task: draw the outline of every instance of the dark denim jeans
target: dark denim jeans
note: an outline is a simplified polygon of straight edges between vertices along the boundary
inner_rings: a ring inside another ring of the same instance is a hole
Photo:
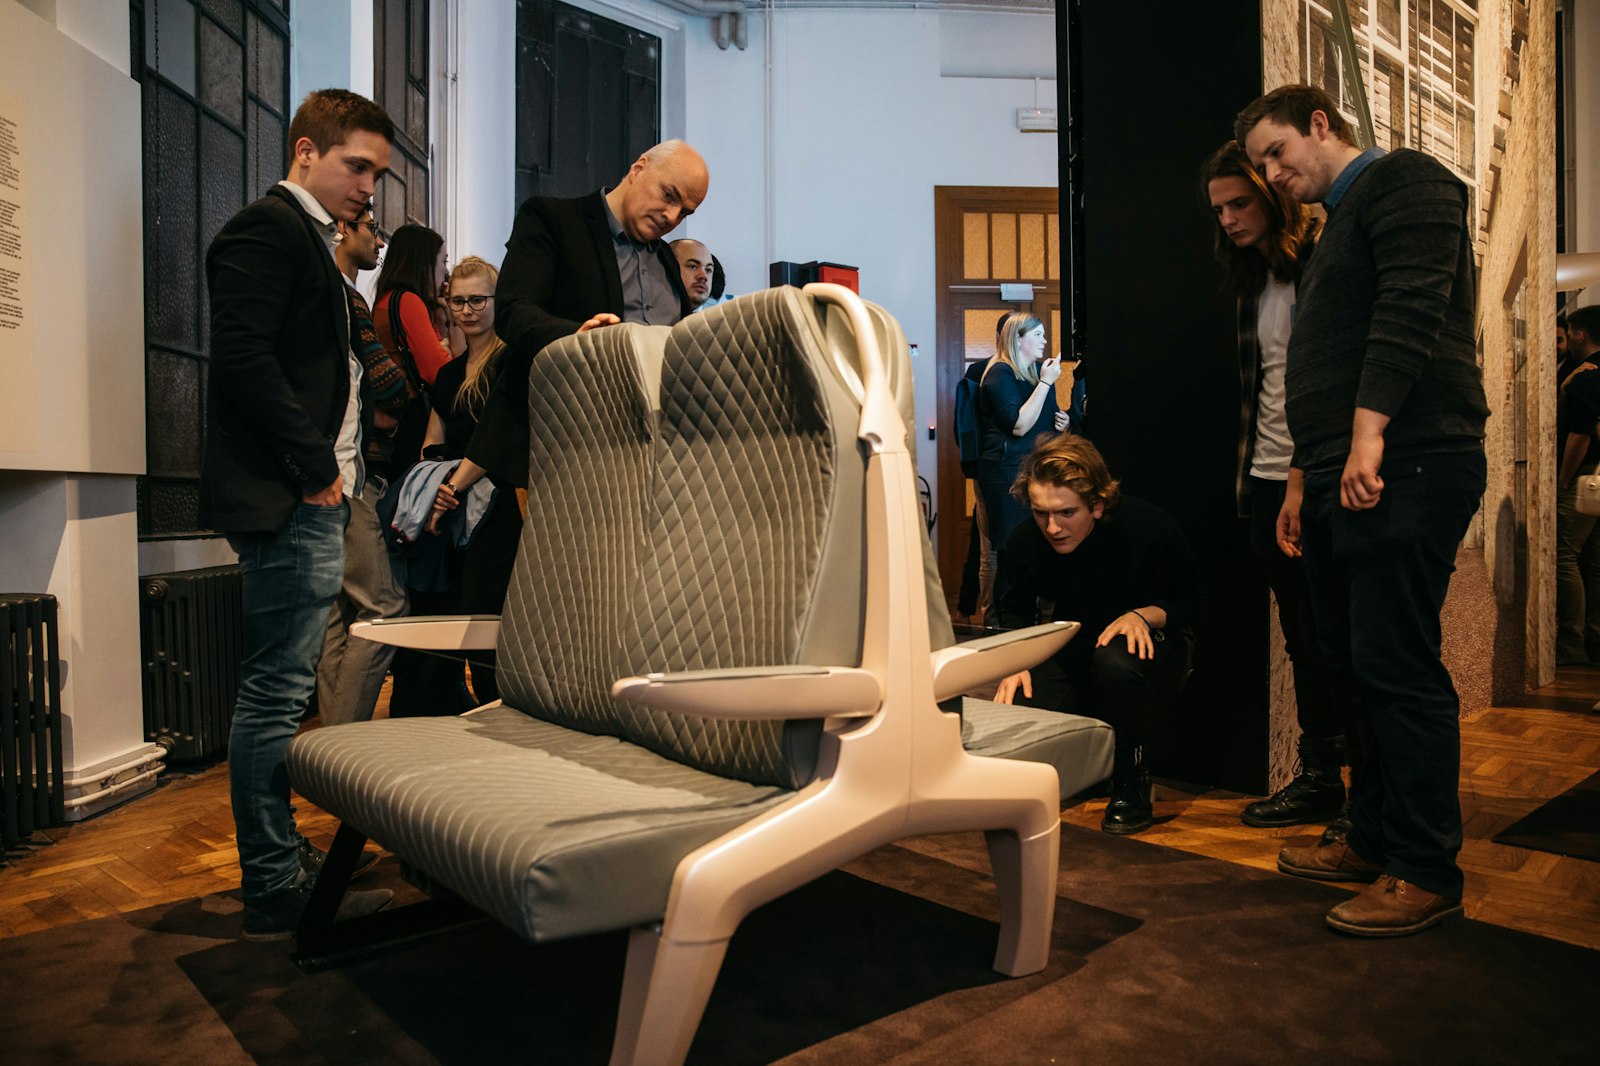
[[[1342,735],[1348,727],[1348,696],[1341,694],[1339,683],[1328,669],[1318,640],[1302,560],[1286,556],[1276,544],[1276,521],[1286,496],[1286,482],[1250,477],[1250,547],[1275,599],[1286,650],[1292,665],[1298,724],[1304,737],[1313,741],[1327,741]]]
[[[239,556],[243,577],[244,640],[239,689],[229,746],[230,783],[244,898],[251,902],[291,886],[298,870],[298,835],[290,803],[285,758],[314,686],[330,608],[343,582],[346,502],[330,508],[301,503],[279,534],[234,534],[228,539]]]
[[[1462,838],[1459,798],[1459,701],[1449,674],[1440,660],[1440,617],[1457,549],[1484,492],[1486,465],[1482,450],[1384,462],[1382,498],[1373,510],[1353,513],[1339,505],[1339,472],[1308,476],[1302,518],[1302,546],[1319,634],[1330,668],[1347,679],[1355,695],[1352,734],[1346,738],[1352,776],[1350,843],[1360,855],[1398,877],[1454,899],[1462,895],[1463,878],[1456,861]]]

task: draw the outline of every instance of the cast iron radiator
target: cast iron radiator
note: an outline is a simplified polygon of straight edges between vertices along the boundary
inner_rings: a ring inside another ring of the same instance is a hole
[[[0,594],[0,846],[9,848],[30,838],[38,829],[63,823],[65,797],[57,601],[47,594]]]
[[[242,645],[242,596],[240,567],[226,566],[145,576],[140,579],[140,617],[145,738],[167,749],[169,761],[209,758],[226,750],[237,691]]]

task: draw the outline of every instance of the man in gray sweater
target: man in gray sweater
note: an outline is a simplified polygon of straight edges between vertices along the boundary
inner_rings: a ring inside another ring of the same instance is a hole
[[[1282,850],[1278,865],[1284,872],[1321,880],[1371,883],[1371,888],[1332,909],[1326,920],[1336,931],[1370,937],[1401,936],[1421,931],[1461,911],[1458,697],[1440,658],[1440,615],[1456,551],[1485,488],[1484,425],[1488,412],[1476,359],[1474,264],[1465,185],[1437,161],[1413,150],[1358,149],[1334,102],[1318,88],[1288,85],[1253,102],[1237,117],[1236,136],[1271,183],[1303,202],[1322,204],[1329,218],[1302,278],[1287,357],[1286,402],[1296,473],[1279,519],[1279,538],[1302,549],[1318,629],[1331,668],[1357,697],[1348,748],[1352,775],[1349,836]]]

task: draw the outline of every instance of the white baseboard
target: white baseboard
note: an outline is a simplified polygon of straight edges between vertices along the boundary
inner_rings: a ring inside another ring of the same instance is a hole
[[[69,770],[64,777],[65,793],[65,816],[68,823],[80,821],[154,790],[166,756],[166,750],[155,744],[144,744],[131,751],[88,767]]]

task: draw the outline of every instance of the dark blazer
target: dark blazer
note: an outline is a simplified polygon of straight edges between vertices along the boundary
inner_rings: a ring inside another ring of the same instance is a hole
[[[602,311],[623,316],[624,304],[621,279],[602,194],[598,191],[576,198],[530,197],[518,210],[495,292],[495,329],[508,346],[505,367],[491,391],[467,455],[503,485],[526,486],[528,453],[527,382],[532,358],[549,343],[575,333],[583,322]],[[680,318],[692,312],[676,258],[663,240],[656,252],[680,301]]]
[[[211,348],[208,388],[208,431],[201,483],[201,518],[211,529],[238,533],[275,533],[283,529],[302,497],[328,487],[340,474],[333,448],[347,406],[350,383],[348,321],[344,283],[315,223],[289,191],[274,185],[263,198],[243,208],[223,227],[208,249],[206,264],[210,298]]]

